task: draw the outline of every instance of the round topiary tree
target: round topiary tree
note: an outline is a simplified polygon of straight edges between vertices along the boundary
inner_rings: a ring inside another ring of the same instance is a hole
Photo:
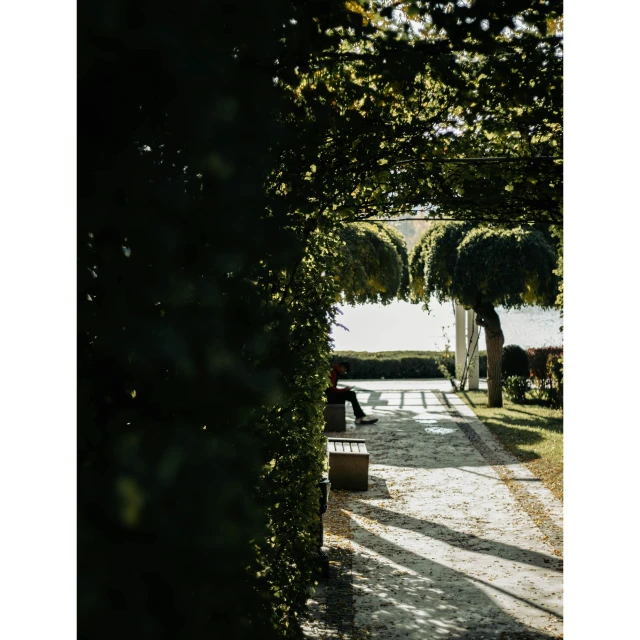
[[[469,223],[437,222],[425,232],[411,254],[410,267],[412,282],[412,301],[424,303],[426,308],[432,295],[440,301],[453,300],[476,312],[478,325],[486,328],[488,407],[502,407],[501,377],[504,337],[496,307],[518,308],[524,305],[552,306],[557,295],[556,254],[544,235],[531,227],[503,228],[478,227]]]
[[[340,236],[344,244],[342,253],[337,261],[334,276],[340,285],[343,300],[348,304],[378,303],[387,304],[396,299],[406,299],[408,294],[409,280],[409,265],[406,244],[401,234],[386,224],[366,223],[355,223],[346,225]]]
[[[502,374],[504,378],[511,376],[529,377],[529,364],[527,352],[521,347],[517,345],[507,345],[503,348],[502,365]]]

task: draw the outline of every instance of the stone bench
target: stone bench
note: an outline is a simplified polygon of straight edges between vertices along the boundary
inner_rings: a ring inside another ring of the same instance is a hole
[[[324,409],[325,427],[324,431],[335,432],[342,432],[346,431],[346,408],[344,403],[338,404],[327,404]]]
[[[366,448],[365,439],[328,438],[327,448],[329,460],[329,478],[332,489],[347,489],[359,491],[368,491],[368,483],[369,454]]]

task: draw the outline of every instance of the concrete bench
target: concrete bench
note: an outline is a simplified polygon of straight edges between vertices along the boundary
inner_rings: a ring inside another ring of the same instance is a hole
[[[346,431],[346,408],[344,403],[338,404],[327,404],[324,409],[325,427],[324,431],[335,432],[342,432]]]
[[[332,489],[347,489],[361,491],[368,491],[368,483],[369,454],[366,448],[365,440],[359,439],[329,438],[327,446],[329,461],[329,478]]]

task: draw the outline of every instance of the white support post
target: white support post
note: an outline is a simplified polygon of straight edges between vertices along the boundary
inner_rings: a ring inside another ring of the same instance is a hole
[[[455,304],[455,363],[456,379],[460,381],[466,362],[466,351],[465,328],[465,311],[463,305]]]
[[[476,313],[470,308],[467,312],[467,337],[469,348],[469,352],[470,360],[469,364],[468,383],[467,388],[470,390],[479,390],[479,328],[476,322]]]

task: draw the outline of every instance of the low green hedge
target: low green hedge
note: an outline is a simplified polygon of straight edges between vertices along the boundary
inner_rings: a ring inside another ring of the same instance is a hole
[[[439,367],[444,364],[452,376],[454,375],[454,355],[446,352],[398,351],[371,352],[339,351],[332,354],[332,363],[343,361],[347,361],[351,364],[350,378],[357,379],[405,379],[440,378],[444,377]],[[486,352],[480,352],[480,377],[486,377]]]

